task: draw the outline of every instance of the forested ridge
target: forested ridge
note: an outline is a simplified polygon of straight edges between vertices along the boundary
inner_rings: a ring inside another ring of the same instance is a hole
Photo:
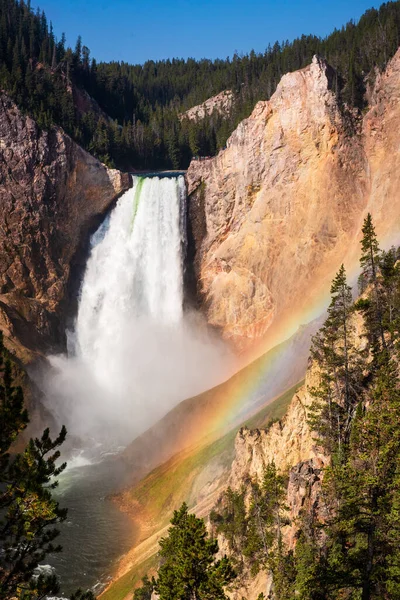
[[[219,60],[172,59],[135,65],[122,62],[98,63],[90,55],[90,51],[79,38],[74,49],[67,47],[64,34],[58,41],[44,13],[34,9],[22,0],[0,0],[0,86],[12,96],[19,106],[34,117],[42,128],[47,128],[53,124],[59,125],[80,144],[107,164],[126,169],[186,168],[194,155],[213,155],[224,146],[228,137],[240,121],[249,115],[257,101],[269,99],[283,74],[307,66],[315,53],[327,59],[337,72],[333,85],[341,105],[345,104],[362,111],[365,105],[365,93],[368,77],[373,77],[375,66],[382,70],[398,48],[400,41],[400,1],[384,3],[378,10],[369,9],[356,24],[352,21],[323,39],[310,35],[268,46],[264,53],[255,53]],[[235,101],[229,118],[224,118],[216,112],[198,122],[178,118],[180,114],[189,108],[226,89],[234,91]]]

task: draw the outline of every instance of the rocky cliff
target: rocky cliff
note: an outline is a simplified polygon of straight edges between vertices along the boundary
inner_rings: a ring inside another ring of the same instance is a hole
[[[84,261],[89,232],[117,196],[130,186],[129,176],[118,171],[108,169],[70,139],[61,129],[53,127],[48,131],[42,131],[32,119],[22,114],[8,97],[2,93],[0,97],[0,198],[2,209],[0,215],[0,326],[8,339],[8,345],[23,361],[29,361],[36,352],[48,352],[63,347],[65,322],[80,267]]]
[[[222,116],[229,116],[234,100],[234,93],[230,90],[226,90],[208,99],[202,104],[194,106],[181,115],[180,114],[180,119],[186,118],[192,121],[199,121],[212,114],[214,111]]]
[[[242,428],[236,436],[235,445],[235,455],[227,485],[238,492],[250,481],[262,481],[264,468],[273,461],[280,473],[288,473],[288,487],[285,503],[291,525],[284,527],[283,532],[285,545],[290,548],[294,548],[296,532],[296,520],[302,509],[312,507],[318,511],[320,488],[322,477],[321,471],[329,460],[319,450],[307,420],[312,399],[311,389],[318,384],[319,376],[318,371],[313,367],[308,370],[304,385],[295,393],[284,418],[280,421],[273,424],[267,429],[254,429]],[[256,577],[245,567],[230,594],[231,600],[241,600],[244,596],[248,600],[256,600],[261,592],[265,593],[271,588],[272,578],[266,571],[260,571]],[[223,535],[218,536],[220,554],[231,554],[230,548]],[[220,498],[216,506],[217,512],[224,499]]]
[[[342,261],[350,267],[355,264],[361,224],[367,210],[372,212],[380,239],[399,233],[400,211],[399,184],[400,54],[399,50],[383,75],[379,76],[370,95],[370,108],[362,119],[339,105],[333,89],[335,74],[325,62],[315,57],[310,67],[284,76],[271,100],[257,104],[251,116],[240,124],[228,141],[227,148],[212,159],[192,162],[186,175],[191,204],[189,209],[199,290],[209,322],[222,330],[223,334],[241,348],[251,346],[268,332],[283,331],[315,305]]]
[[[310,390],[319,384],[319,376],[315,368],[310,368],[307,372],[305,383],[294,395],[285,416],[281,421],[274,423],[267,429],[254,429],[242,428],[236,436],[235,445],[235,457],[232,466],[228,484],[234,489],[239,490],[245,480],[262,478],[264,468],[273,461],[280,472],[286,472],[295,466],[307,461],[313,461],[321,466],[326,462],[326,458],[319,452],[312,432],[308,424],[309,409],[313,400]]]

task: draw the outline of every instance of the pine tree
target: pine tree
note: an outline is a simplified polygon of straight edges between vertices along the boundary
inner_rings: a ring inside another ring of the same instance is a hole
[[[52,441],[47,429],[40,439],[31,440],[23,453],[10,455],[10,447],[21,431],[25,429],[28,422],[28,415],[23,406],[23,395],[21,387],[14,385],[13,366],[4,348],[1,333],[0,335],[0,502],[0,541],[2,549],[0,553],[0,598],[5,600],[12,597],[32,599],[42,597],[45,593],[57,592],[59,587],[55,577],[33,577],[35,569],[48,553],[61,550],[52,543],[59,534],[54,525],[64,520],[66,513],[51,496],[51,490],[58,484],[52,480],[63,471],[65,465],[56,466],[56,462],[59,457],[58,447],[63,443],[66,433],[64,427],[56,440]]]
[[[211,521],[214,525],[217,533],[222,533],[227,541],[232,552],[239,557],[238,563],[239,568],[242,568],[243,564],[239,564],[241,562],[240,558],[242,554],[243,545],[247,534],[247,523],[245,501],[245,488],[235,492],[230,486],[224,493],[220,502],[220,507],[219,511],[213,511],[210,516]]]
[[[376,356],[381,348],[386,350],[386,342],[384,333],[382,307],[381,292],[380,285],[378,279],[378,274],[381,257],[381,253],[371,215],[372,214],[368,213],[362,228],[363,237],[361,241],[362,255],[361,253],[360,263],[362,271],[361,275],[367,285],[371,285],[373,292],[370,306],[366,305],[365,314],[369,321],[369,327],[371,335],[372,345]],[[378,340],[380,340],[380,347]]]
[[[284,477],[277,472],[276,465],[272,461],[265,468],[259,495],[257,488],[253,486],[253,500],[249,518],[257,523],[260,540],[261,561],[265,569],[271,572],[273,580],[273,592],[276,600],[286,600],[293,591],[294,571],[293,556],[291,552],[287,552],[283,542],[282,528],[289,524],[286,514],[285,500],[287,485]]]
[[[82,39],[80,35],[79,35],[75,46],[75,50],[73,56],[73,61],[74,69],[77,70],[81,64],[82,58]]]
[[[159,555],[162,562],[158,572],[155,588],[161,600],[225,600],[227,597],[224,591],[224,586],[230,583],[234,578],[235,574],[229,560],[225,557],[220,560],[215,559],[218,549],[218,542],[208,538],[204,521],[189,513],[187,505],[183,504],[179,511],[175,511],[167,537],[161,539]]]
[[[25,451],[11,460],[2,453],[0,481],[4,488],[0,495],[0,509],[4,515],[0,523],[0,540],[3,548],[0,558],[0,598],[21,597],[41,598],[44,594],[57,592],[59,588],[57,580],[53,577],[34,577],[34,572],[38,564],[43,561],[47,554],[60,551],[62,547],[52,544],[60,532],[53,526],[66,519],[66,510],[60,509],[57,502],[52,499],[51,491],[57,484],[51,481],[63,470],[65,465],[56,468],[55,463],[59,456],[58,447],[63,443],[65,436],[64,428],[58,437],[52,442],[47,429],[40,439],[30,441]]]
[[[216,533],[221,533],[228,542],[231,556],[240,575],[246,567],[250,569],[251,576],[255,576],[262,570],[272,574],[275,600],[286,600],[292,592],[295,577],[293,552],[287,552],[283,542],[282,528],[289,524],[284,503],[287,485],[285,477],[278,473],[275,465],[272,461],[265,468],[261,482],[255,481],[250,482],[250,505],[247,511],[245,502],[246,490],[234,491],[229,487],[224,493],[216,510],[211,513],[210,519],[215,528]]]
[[[333,597],[329,594],[328,587],[327,574],[322,553],[321,543],[317,536],[318,525],[312,515],[307,514],[302,516],[296,544],[294,561],[294,579],[292,596],[288,595],[288,600],[296,599],[301,600],[326,600]]]
[[[398,261],[396,248],[392,248],[386,252],[382,252],[380,269],[382,280],[382,301],[383,323],[384,330],[389,334],[391,347],[395,344],[399,337],[400,331],[400,262]]]
[[[30,439],[24,451],[15,454],[12,446],[29,421],[27,412],[24,408],[24,400],[22,388],[15,383],[18,370],[4,347],[2,334],[0,331],[0,600],[7,600],[11,598],[27,600],[38,600],[59,591],[59,583],[56,576],[37,575],[35,570],[48,554],[61,551],[61,546],[53,544],[59,534],[56,525],[66,519],[67,509],[61,509],[52,496],[52,490],[59,484],[55,478],[65,469],[65,464],[56,465],[60,455],[59,448],[65,440],[66,432],[64,426],[56,439],[52,441],[47,428],[40,438]],[[79,590],[71,596],[71,600],[95,600],[92,593]]]
[[[133,600],[151,600],[155,585],[155,579],[150,580],[146,574],[142,579],[142,584],[139,588],[135,589],[133,596]]]
[[[310,422],[311,426],[318,434],[320,442],[328,453],[336,456],[339,461],[343,459],[349,439],[352,420],[361,397],[363,378],[363,364],[359,353],[354,344],[354,334],[351,318],[353,307],[352,292],[347,283],[345,268],[343,264],[332,282],[331,291],[331,300],[326,321],[312,341],[311,356],[318,366],[320,373],[320,385],[311,391],[315,399],[312,407]]]
[[[346,463],[329,467],[326,471],[323,485],[325,498],[330,506],[330,518],[322,525],[326,536],[325,551],[327,556],[328,578],[331,589],[340,590],[363,600],[388,598],[389,589],[393,590],[400,585],[400,574],[397,567],[400,562],[400,531],[397,520],[398,476],[398,467],[400,459],[400,389],[395,364],[388,358],[380,367],[370,394],[370,403],[368,408],[358,411],[353,425],[349,450],[349,458]]]
[[[1,404],[0,417],[0,468],[2,473],[6,469],[9,459],[9,451],[10,447],[20,433],[26,428],[28,421],[28,415],[23,406],[23,396],[21,387],[14,387],[11,374],[12,368],[9,358],[4,358],[5,351],[3,341],[3,335],[0,330],[0,371],[2,374],[2,382],[0,385],[0,400]]]
[[[366,310],[365,324],[370,342],[369,351],[375,355],[374,367],[371,373],[369,356],[348,345],[348,363],[350,376],[356,364],[357,386],[353,386],[353,377],[348,377],[355,394],[350,403],[353,409],[348,436],[344,438],[346,451],[340,453],[338,461],[334,446],[323,441],[329,439],[332,401],[341,396],[341,407],[345,407],[346,387],[342,384],[340,394],[336,393],[335,370],[341,369],[347,377],[345,366],[344,317],[343,300],[351,300],[342,268],[332,284],[332,301],[327,319],[314,345],[314,356],[323,372],[323,384],[317,391],[318,405],[312,420],[315,430],[319,432],[325,450],[334,449],[331,465],[324,469],[321,498],[325,516],[303,515],[296,552],[296,595],[302,599],[327,598],[337,600],[344,598],[367,600],[386,598],[400,598],[400,519],[399,515],[400,413],[400,388],[397,357],[381,346],[376,361],[376,311],[374,277],[379,288],[385,315],[389,309],[395,314],[399,304],[395,293],[400,281],[396,265],[396,250],[381,258],[371,219],[367,218],[364,229],[363,262],[364,273],[368,280],[363,302],[368,307],[372,307],[373,317]],[[358,362],[351,359],[353,352],[360,357]],[[338,314],[342,316],[342,325],[336,321]],[[391,301],[385,300],[388,293]]]

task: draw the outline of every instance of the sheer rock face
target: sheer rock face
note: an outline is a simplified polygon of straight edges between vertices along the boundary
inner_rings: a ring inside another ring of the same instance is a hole
[[[116,170],[110,170],[77,145],[60,129],[54,127],[47,132],[41,131],[32,119],[23,115],[9,98],[3,94],[0,98],[0,200],[1,204],[0,223],[0,327],[6,335],[10,347],[25,361],[30,360],[35,352],[44,352],[62,348],[64,341],[65,315],[80,265],[84,261],[89,232],[117,196],[130,186],[129,176]]]
[[[398,235],[400,228],[400,48],[383,74],[378,74],[370,104],[370,108],[363,120],[363,138],[366,154],[368,158],[368,172],[369,184],[366,209],[373,215],[380,237],[386,237],[397,243],[400,241]]]
[[[380,236],[398,231],[400,219],[399,182],[400,50],[383,75],[379,77],[372,94],[372,105],[361,126],[350,113],[345,116],[340,112],[332,86],[335,75],[325,62],[315,57],[310,67],[284,76],[270,102],[258,102],[251,116],[240,124],[228,141],[227,148],[212,159],[192,162],[186,176],[190,198],[189,214],[196,253],[195,263],[200,293],[209,322],[222,330],[224,336],[241,348],[249,346],[262,337],[271,326],[282,328],[293,310],[300,315],[328,286],[342,260],[355,260],[362,221],[367,211],[372,212]],[[198,229],[199,214],[204,215],[206,226]]]

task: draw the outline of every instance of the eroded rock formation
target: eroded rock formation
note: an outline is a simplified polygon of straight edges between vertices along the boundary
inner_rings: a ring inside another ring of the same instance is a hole
[[[192,121],[198,121],[203,119],[207,116],[211,116],[214,111],[220,115],[224,116],[228,116],[231,110],[234,100],[234,93],[230,90],[226,90],[208,99],[202,104],[194,106],[181,115],[180,116],[181,119],[187,118]]]
[[[264,469],[268,463],[274,462],[279,471],[286,472],[295,465],[305,461],[312,460],[324,462],[324,456],[320,454],[316,446],[314,437],[308,425],[308,416],[309,408],[313,400],[310,390],[318,384],[319,380],[318,372],[312,367],[307,373],[305,383],[294,395],[285,416],[281,421],[274,423],[267,429],[260,429],[250,430],[245,427],[240,430],[236,437],[235,444],[235,458],[232,466],[229,484],[233,489],[240,489],[243,482],[249,479],[262,478]]]
[[[9,98],[3,94],[0,98],[0,326],[8,339],[8,344],[23,361],[29,361],[35,352],[44,352],[61,348],[64,342],[65,316],[79,263],[85,259],[84,250],[91,229],[117,196],[130,186],[129,176],[118,171],[108,169],[70,139],[61,129],[53,127],[47,132],[41,130],[31,118],[23,115]]]
[[[251,116],[240,124],[228,141],[227,148],[212,159],[192,162],[187,174],[191,218],[196,255],[195,262],[200,293],[209,322],[222,330],[223,334],[241,348],[251,346],[269,330],[282,331],[296,316],[303,315],[329,287],[329,283],[342,260],[351,268],[358,258],[358,240],[363,219],[368,210],[372,213],[380,239],[399,233],[400,215],[399,179],[400,55],[399,50],[383,75],[379,76],[371,94],[370,108],[362,120],[340,108],[333,88],[335,74],[325,62],[315,57],[310,67],[284,76],[271,100],[257,104]],[[197,227],[203,217],[206,226]]]
[[[247,505],[250,505],[250,481],[262,482],[265,469],[270,463],[274,462],[278,471],[288,476],[287,492],[284,504],[287,511],[288,523],[282,529],[285,546],[291,550],[296,546],[298,529],[298,519],[303,513],[326,515],[326,508],[322,500],[321,487],[324,469],[331,461],[318,443],[316,433],[310,428],[310,410],[315,399],[313,391],[321,386],[321,373],[317,363],[310,360],[304,384],[294,395],[283,419],[266,429],[254,429],[242,428],[235,437],[235,455],[227,483],[233,490],[241,491],[245,485]],[[272,581],[269,572],[261,571],[255,579],[246,565],[231,596],[232,600],[240,600],[243,596],[250,600],[256,600],[260,593],[270,589]],[[365,350],[367,345],[364,322],[360,313],[353,313],[350,331],[352,345],[360,351]],[[222,535],[218,536],[221,553],[231,554],[229,545]],[[216,510],[224,500],[222,496],[217,503]]]
[[[314,366],[307,371],[305,383],[294,395],[285,417],[279,422],[273,424],[266,430],[242,428],[236,436],[235,445],[235,456],[232,466],[228,484],[232,489],[240,491],[246,481],[262,481],[265,467],[273,461],[280,473],[288,473],[288,486],[285,504],[287,508],[290,525],[283,528],[284,543],[289,549],[295,546],[297,529],[296,520],[303,509],[320,510],[320,494],[323,468],[328,462],[328,458],[321,453],[316,443],[314,435],[308,424],[309,409],[313,401],[311,390],[319,381],[318,371]],[[251,600],[256,600],[261,592],[266,593],[271,589],[272,579],[268,572],[260,571],[255,578],[246,565],[236,585],[229,596],[234,600],[240,600],[243,596]],[[232,553],[222,534],[218,538],[221,555]]]

